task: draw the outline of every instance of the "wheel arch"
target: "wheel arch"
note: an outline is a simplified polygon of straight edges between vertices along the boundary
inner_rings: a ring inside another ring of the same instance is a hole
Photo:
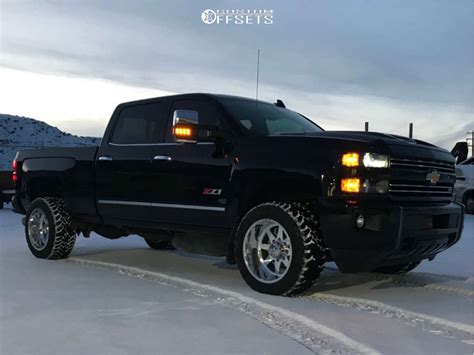
[[[23,172],[21,178],[24,190],[28,204],[40,197],[52,197],[65,199],[66,192],[72,190],[71,182],[73,178],[73,170],[76,165],[74,158],[68,158],[53,157],[49,158],[35,158],[27,159],[22,162],[22,168]]]
[[[43,177],[34,177],[30,179],[27,183],[27,193],[28,199],[31,204],[35,199],[43,197],[47,197],[64,198],[65,191],[64,187],[64,183],[63,179],[58,176],[47,176]]]
[[[231,264],[235,264],[235,258],[233,245],[238,224],[246,213],[254,207],[260,204],[273,201],[278,202],[293,202],[314,203],[318,197],[322,196],[322,186],[321,181],[310,175],[299,173],[278,172],[273,170],[267,170],[257,171],[253,170],[240,173],[233,181],[234,198],[230,206],[232,231],[229,240],[229,245],[227,255],[227,261]]]
[[[238,188],[236,192],[237,200],[236,198],[237,206],[235,206],[235,218],[237,222],[253,207],[262,203],[271,201],[284,202],[292,201],[297,202],[313,202],[322,195],[322,189],[321,182],[312,176],[296,173],[291,173],[275,174],[275,172],[262,172],[257,174],[245,174],[238,180]]]

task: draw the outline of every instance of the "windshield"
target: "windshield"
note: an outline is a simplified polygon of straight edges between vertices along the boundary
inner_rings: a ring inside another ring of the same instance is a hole
[[[258,102],[246,99],[230,98],[218,98],[221,102],[234,118],[238,120],[240,124],[250,131],[263,135],[270,135],[294,133],[303,133],[320,132],[323,130],[314,123],[300,114],[293,111],[264,102]]]

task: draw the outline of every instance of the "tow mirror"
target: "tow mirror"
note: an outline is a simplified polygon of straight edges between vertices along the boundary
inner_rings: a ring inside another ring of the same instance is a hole
[[[197,141],[199,128],[199,116],[197,111],[191,110],[183,110],[175,110],[173,114],[173,134],[177,142],[185,142],[194,143]]]
[[[213,126],[199,124],[199,116],[197,111],[189,110],[183,110],[175,110],[173,114],[173,134],[175,141],[179,142],[196,143],[197,141],[212,142],[216,142],[216,137],[217,127]]]

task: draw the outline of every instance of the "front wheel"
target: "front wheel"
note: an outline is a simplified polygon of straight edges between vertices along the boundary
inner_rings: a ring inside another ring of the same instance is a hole
[[[243,218],[237,230],[235,240],[235,251],[236,261],[242,276],[249,286],[259,292],[270,294],[290,296],[300,293],[311,287],[320,275],[325,261],[325,255],[316,217],[300,203],[286,203],[272,202],[259,205],[250,210]]]
[[[57,198],[51,198],[38,198],[33,201],[28,209],[25,220],[25,233],[28,246],[32,254],[38,258],[51,259],[62,259],[68,257],[74,246],[75,242],[75,234],[71,227],[71,219],[66,207],[64,200]]]

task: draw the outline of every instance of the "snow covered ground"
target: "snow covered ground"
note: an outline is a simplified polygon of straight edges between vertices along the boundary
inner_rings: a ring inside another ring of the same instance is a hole
[[[177,251],[152,251],[138,236],[111,241],[94,235],[89,239],[78,238],[72,257],[63,261],[36,260],[27,249],[19,216],[6,209],[0,211],[0,354],[7,354],[196,354],[251,353],[285,354],[326,353],[452,354],[456,353],[473,354],[474,347],[474,216],[467,216],[462,241],[430,262],[425,262],[409,275],[392,277],[370,273],[354,275],[339,273],[334,265],[328,265],[317,285],[300,297],[288,298],[258,294],[247,287],[235,267],[227,265],[224,259],[185,254]]]

